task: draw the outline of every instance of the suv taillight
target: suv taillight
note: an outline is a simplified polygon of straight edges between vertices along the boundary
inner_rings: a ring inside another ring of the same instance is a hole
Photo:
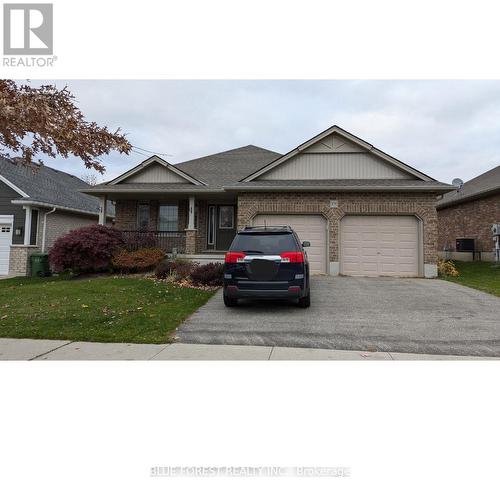
[[[304,257],[302,252],[298,251],[299,252],[284,252],[280,254],[281,260],[282,262],[289,263],[300,263],[304,262]]]
[[[227,252],[225,256],[225,263],[236,263],[243,262],[243,261],[245,257],[245,253],[241,252]]]

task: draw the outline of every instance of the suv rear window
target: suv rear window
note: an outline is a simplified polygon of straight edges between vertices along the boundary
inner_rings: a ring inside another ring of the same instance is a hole
[[[283,252],[290,251],[298,251],[298,246],[296,240],[293,234],[289,233],[269,233],[265,234],[261,233],[249,233],[245,234],[237,234],[231,246],[230,250],[248,253],[252,253],[272,255],[278,255]]]

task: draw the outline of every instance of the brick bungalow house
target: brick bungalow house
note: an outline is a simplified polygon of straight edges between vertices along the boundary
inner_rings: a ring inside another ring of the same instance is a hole
[[[0,156],[0,276],[9,275],[13,276],[30,274],[30,255],[39,252],[47,252],[58,237],[73,229],[98,222],[100,205],[96,199],[79,191],[79,190],[90,186],[82,180],[70,174],[45,166],[37,165],[27,166]],[[107,208],[109,217],[113,216],[113,206]]]
[[[491,230],[492,224],[500,222],[500,166],[498,166],[463,184],[461,188],[445,194],[437,203],[439,236],[438,241],[438,250],[447,257],[459,260],[471,260],[475,257],[471,251],[456,251],[456,240],[464,238],[473,240],[476,254],[483,260],[494,260],[494,243]]]
[[[337,126],[333,126],[283,155],[251,145],[172,165],[155,155],[111,181],[82,191],[99,197],[102,210],[110,199],[116,204],[116,228],[128,231],[150,231],[158,238],[158,242],[167,252],[176,251],[198,261],[222,260],[238,228],[254,224],[290,224],[302,239],[312,242],[308,252],[312,273],[372,276],[386,275],[395,276],[436,277],[437,233],[436,196],[453,189],[396,159]]]

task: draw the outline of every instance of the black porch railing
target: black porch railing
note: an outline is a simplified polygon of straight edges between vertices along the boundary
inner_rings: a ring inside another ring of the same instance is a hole
[[[143,231],[138,230],[134,231],[122,231],[127,250],[137,250],[141,248],[160,248],[169,254],[175,250],[178,253],[185,253],[185,243],[186,237],[184,232],[174,231]]]

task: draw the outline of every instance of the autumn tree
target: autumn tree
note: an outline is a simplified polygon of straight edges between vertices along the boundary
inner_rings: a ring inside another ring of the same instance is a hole
[[[96,174],[92,172],[83,173],[80,177],[83,181],[92,186],[98,185],[99,181],[99,180]]]
[[[53,85],[42,85],[38,89],[26,84],[19,85],[12,80],[0,80],[0,153],[9,156],[13,153],[21,157],[24,162],[31,164],[40,153],[52,157],[60,156],[67,158],[71,155],[80,158],[88,169],[94,169],[101,173],[106,169],[98,158],[114,150],[128,155],[133,147],[119,129],[114,132],[109,131],[106,126],[102,127],[93,122],[86,121],[84,116],[75,103],[75,96],[65,87],[59,90]]]

